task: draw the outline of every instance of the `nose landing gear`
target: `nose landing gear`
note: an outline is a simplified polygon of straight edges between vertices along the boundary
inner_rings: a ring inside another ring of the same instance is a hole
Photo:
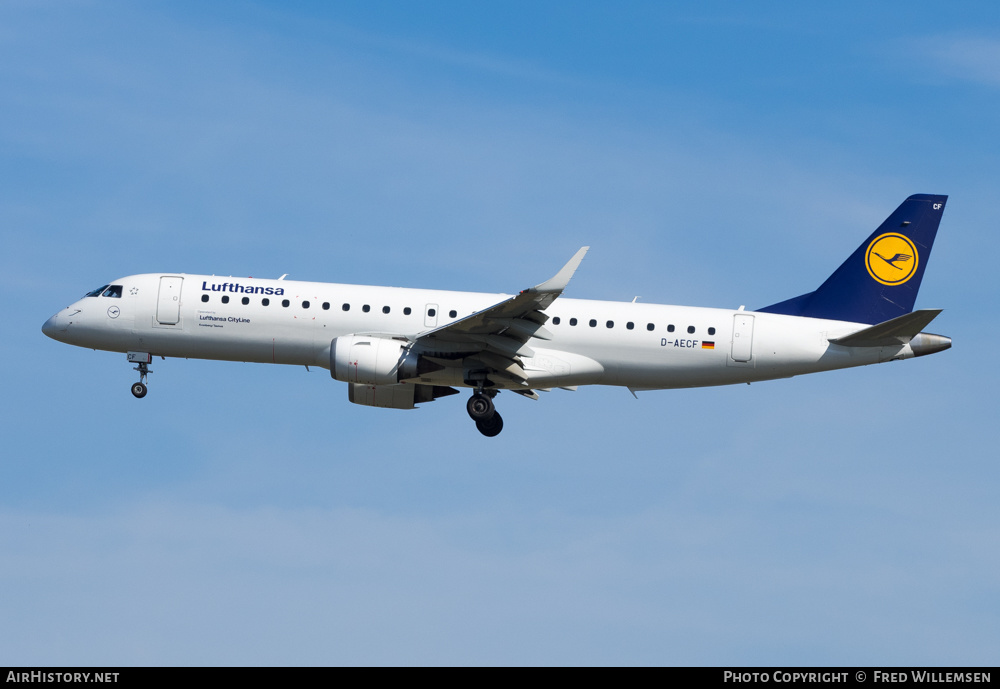
[[[146,385],[141,381],[133,384],[131,388],[132,394],[137,398],[142,398],[146,395],[148,390]]]
[[[146,384],[147,375],[152,372],[148,369],[148,365],[151,361],[151,355],[147,353],[131,352],[127,354],[129,362],[138,364],[133,370],[139,371],[140,377],[140,381],[131,385],[131,393],[138,399],[145,397],[148,391]]]
[[[492,398],[497,394],[496,390],[485,391],[480,387],[470,398],[467,403],[467,410],[471,418],[475,421],[477,428],[484,436],[493,437],[499,434],[504,426],[502,418],[495,408]]]

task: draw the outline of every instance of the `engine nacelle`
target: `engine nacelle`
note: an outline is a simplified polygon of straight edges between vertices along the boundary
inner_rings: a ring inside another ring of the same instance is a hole
[[[432,401],[437,398],[459,393],[456,389],[450,387],[403,383],[391,385],[370,385],[351,383],[348,387],[348,393],[350,402],[361,405],[384,408],[413,409],[416,404]]]
[[[383,408],[410,409],[415,408],[415,392],[417,386],[409,384],[373,385],[350,383],[348,387],[349,401],[356,404]]]
[[[331,376],[338,380],[351,383],[381,386],[395,384],[403,380],[417,376],[419,356],[408,349],[406,343],[385,337],[350,335],[333,339],[331,343],[330,358],[330,366]]]

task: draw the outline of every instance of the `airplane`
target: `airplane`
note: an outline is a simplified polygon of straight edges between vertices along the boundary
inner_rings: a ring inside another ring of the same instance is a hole
[[[141,378],[130,387],[135,398],[144,398],[153,357],[193,358],[322,367],[347,385],[349,402],[372,407],[406,409],[471,388],[466,410],[483,436],[496,437],[504,426],[493,399],[503,390],[536,400],[539,392],[590,385],[621,386],[632,392],[747,383],[923,356],[950,348],[950,337],[921,332],[942,310],[913,308],[948,196],[920,194],[908,197],[817,290],[753,311],[560,298],[590,247],[583,247],[550,279],[513,295],[307,282],[170,273],[130,275],[98,288],[45,321],[41,331],[55,341],[125,354]]]

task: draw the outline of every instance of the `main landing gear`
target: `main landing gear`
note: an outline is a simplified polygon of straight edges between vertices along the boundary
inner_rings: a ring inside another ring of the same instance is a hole
[[[493,437],[499,434],[503,428],[503,419],[496,410],[492,398],[497,394],[497,390],[488,390],[478,389],[470,398],[467,403],[467,410],[471,418],[475,421],[477,428],[484,436]]]

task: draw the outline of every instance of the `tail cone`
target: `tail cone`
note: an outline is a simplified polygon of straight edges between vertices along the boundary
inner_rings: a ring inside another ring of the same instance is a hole
[[[950,348],[952,344],[951,338],[935,334],[919,333],[911,340],[910,345],[915,357],[918,357],[942,351]]]

